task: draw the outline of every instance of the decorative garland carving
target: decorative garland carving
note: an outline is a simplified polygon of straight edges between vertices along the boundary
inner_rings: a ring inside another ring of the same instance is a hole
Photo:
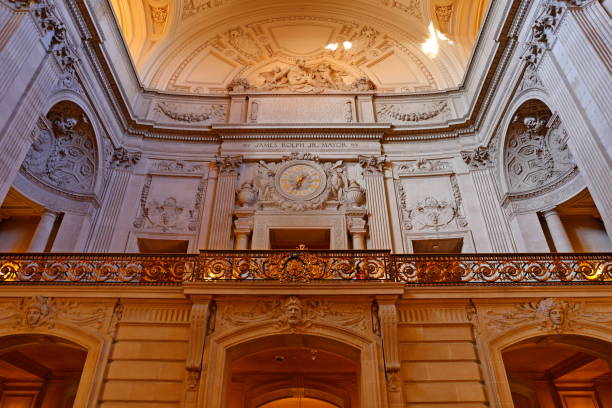
[[[190,231],[196,231],[199,219],[202,200],[205,190],[205,178],[201,179],[196,192],[193,205],[189,210],[174,197],[168,196],[161,201],[153,200],[149,200],[149,192],[153,177],[152,175],[147,175],[141,194],[139,215],[133,223],[133,226],[138,229],[148,229],[146,228],[160,229],[164,232],[185,230]]]
[[[429,195],[411,207],[408,206],[406,193],[404,187],[401,182],[397,183],[399,199],[402,212],[403,225],[406,230],[432,230],[437,231],[447,226],[454,220],[459,228],[464,228],[468,226],[467,221],[463,215],[461,210],[462,206],[462,197],[456,177],[453,173],[450,177],[450,182],[453,195],[453,202],[446,200],[439,200]]]
[[[406,164],[400,165],[398,168],[398,173],[401,175],[424,174],[428,173],[447,172],[452,171],[452,166],[449,162],[445,161],[438,160],[425,158],[422,158],[416,161]]]
[[[42,32],[43,39],[63,71],[70,73],[70,75],[74,75],[78,58],[73,47],[69,44],[66,33],[66,27],[59,17],[57,13],[54,5],[45,0],[35,0],[28,3],[37,5],[33,8],[33,15],[38,25]],[[17,1],[23,8],[25,1]]]
[[[208,121],[212,121],[225,122],[226,106],[219,104],[210,105],[203,113],[183,112],[179,112],[176,105],[163,102],[159,102],[156,106],[155,110],[163,114],[170,119],[180,122],[194,123]]]
[[[92,127],[88,119],[78,106],[70,102],[61,102],[53,107],[47,116],[48,121],[44,120],[38,122],[38,130],[35,141],[25,157],[22,170],[25,174],[42,183],[69,193],[92,193],[95,181],[97,157],[96,142]]]
[[[440,101],[430,106],[430,108],[422,112],[410,112],[406,113],[401,111],[399,106],[395,104],[376,104],[376,112],[380,122],[385,118],[401,122],[418,122],[432,119],[446,112],[450,111],[448,103],[445,101]]]

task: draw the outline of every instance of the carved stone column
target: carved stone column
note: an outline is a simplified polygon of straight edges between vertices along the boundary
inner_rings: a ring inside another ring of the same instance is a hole
[[[366,237],[367,231],[365,218],[367,214],[366,209],[350,209],[346,211],[347,224],[349,232],[352,239],[352,250],[366,250]]]
[[[254,211],[250,209],[239,209],[235,211],[236,220],[234,222],[234,250],[249,250],[248,244],[253,229],[254,223],[253,217]]]
[[[378,315],[383,345],[385,367],[385,371],[387,382],[387,387],[389,399],[389,407],[394,408],[403,407],[402,394],[400,371],[401,364],[399,354],[398,327],[399,322],[396,305],[396,296],[377,296],[376,300],[378,305]]]
[[[569,135],[568,145],[600,214],[610,238],[612,239],[612,169],[609,147],[612,143],[609,120],[612,114],[608,91],[612,86],[612,80],[609,74],[609,51],[610,47],[609,18],[604,6],[599,1],[565,0],[563,2],[567,8],[563,10],[561,19],[553,20],[552,32],[534,39],[532,43],[535,50],[542,49],[542,56],[535,59],[534,65],[544,86],[554,104],[551,108],[557,111]],[[551,8],[543,7],[539,19],[546,19],[550,17]],[[536,23],[534,31],[538,28]]]
[[[468,166],[477,194],[488,236],[491,244],[491,248],[493,252],[512,252],[516,251],[514,243],[507,220],[503,213],[498,196],[498,187],[496,183],[493,166],[489,153],[489,148],[481,146],[472,151],[460,152],[464,161]]]
[[[386,160],[386,156],[359,156],[359,162],[363,169],[363,175],[366,186],[366,201],[369,214],[369,230],[371,242],[371,249],[391,249],[389,217],[386,200],[385,182],[384,175]]]
[[[542,214],[546,222],[557,252],[573,252],[573,247],[568,235],[564,227],[559,214],[557,210],[554,208],[543,212]]]
[[[28,252],[44,252],[50,237],[55,222],[59,214],[56,212],[46,209],[45,209],[43,213],[28,247]]]
[[[208,249],[229,249],[228,247],[230,242],[232,225],[232,215],[234,207],[238,170],[242,163],[242,156],[218,156],[216,159],[217,170],[219,174],[217,184],[211,226],[211,232]]]
[[[107,159],[106,167],[107,166],[102,193],[102,205],[93,222],[93,231],[90,242],[88,244],[87,251],[96,252],[108,252],[112,247],[113,233],[120,217],[123,200],[126,196],[130,197],[129,189],[133,182],[134,168],[142,157],[141,152],[130,152],[126,149],[122,147],[114,147],[111,155]]]
[[[192,298],[193,302],[190,318],[190,333],[186,363],[186,369],[185,392],[183,400],[183,407],[196,407],[199,384],[203,367],[202,362],[206,337],[209,334],[214,330],[214,320],[216,309],[215,304],[211,297],[206,296],[202,297]]]

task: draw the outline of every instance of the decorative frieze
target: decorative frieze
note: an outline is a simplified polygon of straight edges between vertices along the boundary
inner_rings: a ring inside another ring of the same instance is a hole
[[[515,304],[512,310],[505,312],[490,311],[485,314],[485,322],[494,332],[504,332],[518,327],[522,325],[537,323],[542,330],[551,330],[560,333],[566,330],[573,330],[580,329],[584,323],[588,323],[605,326],[612,324],[612,316],[608,312],[587,311],[585,305],[581,303],[576,303],[570,300],[563,300],[555,298],[545,298],[537,301]]]
[[[59,17],[57,13],[54,5],[45,0],[35,0],[29,3],[37,5],[33,9],[32,13],[41,31],[43,40],[53,55],[63,71],[74,74],[76,70],[76,65],[78,58],[74,49],[69,43],[67,38],[66,27]],[[24,1],[18,2],[23,6]]]
[[[398,168],[398,176],[406,176],[436,173],[445,173],[452,172],[453,168],[450,162],[446,161],[424,158],[417,160],[417,161],[399,165]]]
[[[54,329],[57,323],[74,325],[84,329],[91,330],[98,332],[105,329],[105,324],[108,320],[111,309],[100,305],[96,303],[84,302],[40,296],[36,296],[29,298],[22,298],[12,307],[6,308],[4,312],[0,314],[0,321],[7,321],[12,323],[15,329],[26,330],[49,329]]]
[[[447,112],[451,112],[447,101],[442,101],[423,106],[425,110],[405,112],[402,105],[392,104],[376,104],[376,111],[379,122],[389,121],[394,122],[408,123],[413,122],[420,122],[433,119]]]
[[[190,174],[197,174],[204,173],[208,165],[202,163],[198,163],[190,162],[182,160],[157,160],[152,167],[152,170],[165,173]]]
[[[363,304],[336,303],[317,299],[312,299],[290,296],[282,299],[272,300],[261,300],[253,305],[244,305],[240,303],[232,305],[223,305],[220,311],[222,318],[218,323],[219,329],[224,331],[249,326],[255,326],[268,323],[274,325],[275,330],[292,332],[301,331],[306,331],[316,324],[323,324],[335,326],[361,333],[365,332],[369,318],[369,305]]]
[[[227,109],[225,105],[219,104],[215,104],[207,106],[204,111],[199,113],[186,111],[175,104],[164,102],[158,102],[155,108],[155,111],[159,112],[168,118],[178,122],[194,123],[205,122],[220,122],[224,123]]]
[[[349,83],[345,82],[344,77],[353,77],[353,75],[326,62],[321,62],[314,66],[308,66],[304,60],[298,59],[292,64],[284,66],[276,66],[272,71],[262,72],[258,74],[263,80],[257,85],[251,84],[246,78],[235,78],[227,90],[244,92],[249,90],[258,91],[286,91],[302,93],[320,93],[326,91],[370,91],[375,89],[375,85],[367,77],[359,77]]]

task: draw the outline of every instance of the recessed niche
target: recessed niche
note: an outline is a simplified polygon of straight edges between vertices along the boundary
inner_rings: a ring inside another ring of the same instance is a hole
[[[140,253],[188,253],[188,240],[170,240],[160,239],[138,238],[138,247]]]
[[[330,250],[330,229],[270,229],[270,249],[294,249],[303,243],[308,249],[325,250]]]
[[[447,239],[434,239],[414,240],[412,241],[413,249],[414,253],[418,254],[419,253],[461,253],[463,246],[463,238],[449,238]]]

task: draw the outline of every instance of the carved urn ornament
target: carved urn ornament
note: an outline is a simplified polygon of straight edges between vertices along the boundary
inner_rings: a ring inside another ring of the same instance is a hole
[[[350,183],[345,194],[345,202],[348,208],[359,208],[363,206],[365,198],[365,194],[361,186],[355,181],[350,181]]]
[[[237,193],[237,203],[239,207],[252,207],[256,203],[257,199],[257,191],[253,187],[251,183],[245,181]]]

